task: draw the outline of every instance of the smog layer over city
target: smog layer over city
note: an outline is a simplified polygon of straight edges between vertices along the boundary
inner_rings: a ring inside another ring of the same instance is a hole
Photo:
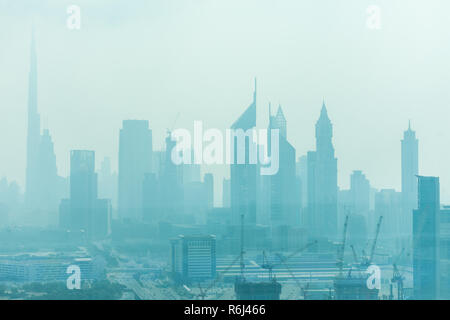
[[[449,143],[450,69],[450,2],[443,0],[340,0],[132,0],[0,0],[0,300],[189,300],[180,315],[267,315],[270,305],[260,303],[221,307],[196,304],[201,300],[450,300],[450,154]]]

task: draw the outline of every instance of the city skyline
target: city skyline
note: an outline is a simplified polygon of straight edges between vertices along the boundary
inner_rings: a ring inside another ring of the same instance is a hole
[[[38,7],[35,21],[37,37],[39,85],[39,109],[42,116],[42,128],[50,128],[55,148],[59,175],[68,176],[69,150],[76,148],[97,150],[97,162],[108,156],[111,160],[111,167],[117,172],[118,154],[117,136],[123,119],[149,119],[156,143],[155,148],[162,144],[166,128],[171,127],[178,111],[184,116],[177,120],[177,126],[190,128],[194,120],[202,119],[208,127],[226,127],[239,113],[251,93],[251,78],[258,76],[260,109],[271,100],[274,105],[282,104],[285,117],[292,122],[289,137],[299,157],[314,147],[313,126],[324,95],[335,129],[335,144],[338,161],[338,185],[344,189],[349,186],[348,177],[353,170],[362,170],[375,188],[401,188],[399,141],[409,119],[421,142],[420,162],[422,174],[440,175],[443,201],[448,201],[447,152],[438,146],[445,143],[448,134],[444,131],[444,118],[437,116],[444,111],[448,95],[440,84],[430,81],[430,73],[418,71],[427,66],[439,76],[438,65],[419,65],[415,72],[405,70],[403,66],[417,59],[442,61],[441,55],[415,49],[416,42],[408,37],[405,47],[393,46],[389,58],[375,50],[372,55],[358,45],[355,53],[361,57],[353,64],[342,52],[351,40],[360,40],[370,48],[392,44],[393,38],[385,33],[408,35],[411,29],[401,24],[410,17],[411,11],[402,13],[397,6],[392,7],[393,12],[383,20],[383,28],[377,33],[367,30],[357,10],[366,8],[355,2],[345,9],[349,11],[344,17],[354,25],[361,24],[361,29],[355,28],[348,39],[337,34],[336,40],[329,41],[330,31],[309,18],[298,26],[301,33],[294,37],[293,28],[281,29],[287,33],[270,52],[274,58],[262,52],[264,39],[251,37],[258,29],[266,30],[261,23],[266,14],[264,3],[260,4],[263,13],[250,19],[255,22],[253,27],[244,28],[246,36],[228,44],[237,44],[258,62],[242,67],[247,58],[237,64],[242,70],[233,77],[228,76],[216,61],[207,60],[212,69],[208,71],[194,59],[192,50],[186,57],[186,65],[197,66],[199,74],[216,81],[213,87],[200,77],[188,82],[184,76],[178,80],[174,75],[194,74],[194,68],[181,65],[182,53],[166,51],[167,47],[155,34],[165,23],[160,22],[151,29],[145,20],[139,19],[139,26],[130,22],[115,36],[124,41],[124,48],[142,48],[133,56],[135,63],[128,58],[118,59],[116,54],[126,57],[131,52],[113,46],[112,38],[115,29],[110,23],[94,24],[85,19],[80,31],[68,31],[54,19],[43,21]],[[4,52],[3,68],[11,81],[2,76],[1,83],[5,85],[1,95],[2,115],[11,119],[1,130],[0,147],[11,151],[0,161],[0,175],[18,181],[23,191],[25,178],[25,148],[4,138],[11,131],[19,142],[25,140],[24,132],[26,125],[23,115],[27,103],[18,95],[28,92],[24,80],[28,71],[30,14],[27,10],[16,19],[11,32],[18,37],[0,37],[9,49]],[[322,49],[330,49],[342,68],[319,67],[328,61],[321,56],[305,70],[305,62]],[[98,73],[96,87],[81,85],[87,74],[78,72],[82,64]],[[136,86],[124,84],[124,79],[117,76],[122,68],[126,74],[144,63],[148,66],[128,81]],[[347,31],[347,26],[328,11],[322,12],[339,31]],[[228,171],[223,168],[212,168],[216,176],[216,190]],[[200,5],[205,5],[203,14],[198,13],[201,21],[205,21],[205,14],[217,15],[217,9],[205,4]],[[229,66],[233,62],[215,50],[210,49],[209,53]],[[397,83],[397,90],[388,90],[385,84],[375,81],[386,78]],[[348,90],[338,94],[339,74],[345,77]],[[92,37],[101,35],[105,42],[103,48],[93,47]],[[304,35],[306,26],[311,26],[323,40]],[[70,133],[94,121],[99,122],[96,129],[89,125],[75,137]],[[214,25],[224,32],[218,39],[225,41],[229,33],[219,23]],[[147,36],[154,41],[149,44],[141,44],[137,35]],[[289,47],[289,39],[297,39],[306,46]],[[350,75],[345,72],[353,66],[360,66],[361,72]],[[321,6],[308,5],[308,12],[318,14]],[[98,54],[88,54],[82,48],[98,48]],[[73,121],[64,124],[58,120],[67,114]],[[53,41],[63,44],[67,50],[54,49]],[[356,80],[367,79],[367,86],[355,86]],[[424,42],[433,48],[437,37],[432,37]],[[441,19],[429,23],[430,28],[441,26]],[[169,61],[161,60],[162,53],[171,53]],[[417,35],[423,40],[427,35],[428,29]],[[288,58],[291,64],[281,63],[279,58]],[[18,68],[13,73],[5,61]],[[212,110],[217,110],[221,116],[214,119]],[[286,7],[279,6],[280,13],[286,14]],[[176,34],[170,29],[166,35],[170,38]],[[293,18],[288,14],[288,22],[295,26]],[[266,119],[264,110],[257,118]],[[171,15],[170,5],[163,13]],[[12,90],[8,90],[12,84],[21,83]],[[432,111],[423,117],[425,107]],[[198,39],[205,39],[205,32],[201,32]],[[149,46],[156,50],[154,54],[149,54]],[[157,75],[162,77],[159,83],[154,82]],[[122,90],[110,90],[121,84]],[[111,121],[102,121],[106,113]],[[336,47],[339,40],[343,43],[343,47]],[[293,54],[285,57],[290,47]],[[162,65],[155,70],[156,60]],[[5,7],[5,13],[15,8]],[[164,109],[164,113],[158,114],[158,108]],[[426,17],[412,15],[419,20]],[[9,16],[1,23],[9,23]],[[407,52],[415,52],[409,59]],[[276,70],[267,65],[280,66]],[[397,57],[407,60],[400,63]],[[357,135],[351,132],[364,132]],[[244,10],[252,5],[246,4]]]
[[[45,138],[50,141],[52,149],[53,148],[52,138],[49,132],[49,128],[45,127],[41,128],[42,124],[40,120],[40,114],[37,105],[37,88],[36,81],[37,83],[36,58],[34,32],[34,27],[32,30],[32,34],[30,51],[31,51],[29,83],[29,105],[28,114],[30,126],[27,130],[32,134],[35,132],[39,132],[39,138]],[[279,106],[276,116],[270,116],[269,122],[267,124],[270,128],[273,121],[275,123],[281,121],[285,123],[278,124],[280,130],[280,137],[281,139],[286,136],[286,121],[280,105]],[[150,134],[149,143],[149,151],[153,153],[153,144],[152,135],[153,131],[149,124],[149,120],[143,119],[124,119],[122,123],[122,127],[127,123],[145,123]],[[253,95],[253,102],[252,106],[256,109],[252,111],[255,118],[253,121],[255,126],[257,122],[256,115],[257,111],[256,104],[257,95],[256,84],[256,77],[255,80],[255,87]],[[215,186],[215,205],[217,206],[224,205],[216,201],[222,198],[222,193],[218,195],[217,187],[221,182],[222,180],[217,179]],[[408,129],[402,133],[404,133],[404,139],[411,131],[415,138],[415,132],[411,127],[411,120],[408,120]],[[322,119],[324,112],[327,118],[328,117],[325,105],[325,99],[323,99],[319,120]],[[205,165],[201,165],[204,174],[211,172],[208,169],[209,165]],[[308,152],[304,154],[300,155],[297,152],[296,162],[303,156],[307,156]],[[106,159],[110,160],[110,156],[106,156],[97,162],[95,166],[100,167],[97,163]],[[37,139],[31,135],[31,140],[40,144],[40,139]],[[165,152],[166,148],[162,148],[154,150],[156,152]],[[39,164],[39,160],[36,155],[30,155],[31,159],[36,158],[36,160]],[[27,202],[26,189],[26,183],[24,188],[25,202]],[[347,188],[341,187],[338,183],[338,190],[344,190]],[[119,172],[119,166],[115,170],[110,173],[115,173]],[[117,157],[112,156],[112,158],[120,159],[120,150]],[[371,184],[371,187],[374,187],[379,190],[386,188],[378,188]],[[270,110],[271,106],[271,102],[269,102],[269,114],[271,114]],[[118,132],[122,135],[123,128]],[[416,151],[416,157],[421,153]],[[226,175],[222,178],[229,178],[231,177]],[[152,172],[152,169],[149,169],[148,172]],[[8,179],[11,182],[16,180]],[[149,165],[151,167],[151,158]],[[236,129],[233,124],[232,128]],[[33,147],[27,146],[28,149]],[[260,109],[264,109],[264,107],[260,107]],[[135,138],[139,138],[139,136],[135,136]],[[414,195],[411,199],[415,199]],[[294,154],[296,150],[294,147]],[[143,175],[144,171],[140,174]],[[59,175],[58,178],[62,179]],[[334,138],[332,143],[334,144]],[[403,143],[403,140],[399,141]],[[5,178],[9,178],[6,175]],[[399,191],[401,191],[401,185]],[[245,130],[249,128],[244,128]],[[337,176],[339,177],[339,172]],[[66,176],[69,177],[70,174]]]
[[[385,300],[450,299],[450,151],[444,143],[450,139],[446,116],[450,98],[446,71],[448,63],[450,22],[437,5],[444,0],[431,0],[430,6],[411,0],[412,7],[365,0],[334,1],[214,0],[138,0],[127,5],[126,0],[72,3],[49,0],[0,0],[0,88],[0,230],[0,299],[90,299],[153,300],[157,299],[318,300]]]
[[[37,144],[40,144],[40,138],[46,138],[51,145],[50,153],[53,154],[53,142],[49,132],[49,128],[43,126],[40,117],[37,100],[38,93],[37,84],[38,81],[37,70],[36,46],[35,41],[35,30],[33,26],[31,33],[30,59],[29,82],[28,120],[29,125],[28,130],[29,134],[32,134],[26,139]],[[267,125],[271,126],[272,118],[276,121],[284,121],[284,128],[280,127],[281,135],[286,135],[285,120],[280,104],[275,118],[271,116]],[[124,119],[122,123],[130,123],[134,122],[139,123],[145,123],[150,133],[150,146],[149,150],[153,152],[152,139],[152,129],[149,125],[149,120],[141,119]],[[222,192],[221,187],[217,188],[221,183],[222,179],[216,179],[215,190],[215,205],[220,206],[218,199],[222,199],[222,193],[218,194],[218,189]],[[257,98],[256,81],[255,77],[255,86],[253,96],[254,115],[255,119],[253,120],[255,127],[258,122],[256,116],[257,112],[256,103]],[[404,142],[405,137],[409,137],[411,132],[415,139],[415,132],[411,127],[411,120],[408,120],[408,129],[402,133],[404,133],[404,139],[399,142]],[[37,155],[38,151],[35,150],[36,155],[30,154],[28,161],[34,166],[32,159],[35,159],[38,164],[39,160]],[[327,111],[325,107],[325,99],[323,99],[322,103],[320,120],[324,113],[327,114]],[[208,165],[202,165],[203,173],[209,173]],[[27,145],[27,154],[33,151],[33,146]],[[27,200],[26,183],[23,189],[24,189],[25,201],[26,202],[31,200]],[[307,155],[307,152],[299,157],[297,152],[297,160]],[[109,162],[111,158],[106,156],[100,160],[103,161],[107,158]],[[341,187],[338,183],[338,189],[345,190],[345,187]],[[378,188],[371,184],[371,186],[379,190],[386,189],[384,188]],[[416,151],[416,152],[416,159],[421,153]],[[117,168],[111,172],[117,173],[119,168]],[[39,133],[39,138],[34,137],[38,131]],[[164,148],[154,150],[157,151],[164,151]],[[221,178],[230,178],[226,174]],[[175,122],[178,120],[179,114],[177,114]],[[269,102],[269,114],[270,112],[270,108],[271,102]],[[17,180],[9,179],[10,182]],[[414,195],[409,198],[415,199]],[[416,169],[419,167],[416,163]],[[60,176],[55,176],[59,178],[62,179]],[[278,119],[281,115],[282,119]],[[151,159],[150,161],[150,169],[151,167]],[[117,159],[120,158],[118,154]],[[414,171],[418,173],[417,169]],[[151,168],[149,172],[152,172]],[[3,177],[7,178],[9,177],[5,176]],[[33,180],[31,180],[32,184]]]

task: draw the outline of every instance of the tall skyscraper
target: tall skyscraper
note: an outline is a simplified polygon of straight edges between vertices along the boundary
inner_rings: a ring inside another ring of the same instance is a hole
[[[401,193],[396,191],[393,189],[382,189],[375,194],[375,217],[374,221],[383,215],[382,230],[380,234],[380,240],[388,241],[393,244],[398,245],[402,244],[397,242],[401,239],[399,239],[399,230],[401,226],[400,220],[402,208],[401,203]],[[369,231],[373,232],[374,228],[373,224],[369,230]],[[412,215],[412,211],[410,214]]]
[[[156,174],[154,173],[150,173],[145,175],[143,185],[143,217],[144,221],[156,224],[161,221],[161,217],[163,213],[162,206],[164,205],[160,188],[160,183]]]
[[[38,176],[39,180],[37,181],[39,188],[36,192],[38,199],[35,203],[36,207],[42,210],[45,214],[52,215],[48,218],[47,222],[53,222],[52,224],[56,225],[58,204],[64,194],[59,188],[59,178],[57,172],[56,159],[53,142],[51,137],[49,131],[45,129],[40,140],[37,162],[39,166]]]
[[[352,172],[350,179],[350,190],[338,190],[338,232],[341,234],[346,216],[349,216],[347,232],[347,240],[349,244],[358,245],[356,244],[364,243],[367,239],[367,230],[371,230],[369,220],[370,210],[370,185],[369,181],[363,173],[359,169]]]
[[[256,150],[257,148],[249,135],[244,135],[239,139],[245,139],[244,148],[239,148],[238,136],[232,136],[233,142],[233,151],[234,159],[230,159],[234,162],[230,165],[230,179],[232,224],[239,225],[241,215],[244,215],[244,224],[256,224],[257,173],[257,165],[249,163],[250,157],[251,149]],[[243,130],[250,133],[252,128],[256,127],[256,79],[255,82],[255,90],[253,96],[253,101],[240,117],[235,121],[231,127],[235,132]],[[245,152],[245,159],[244,163],[238,163],[238,147],[240,152]]]
[[[123,127],[120,131],[119,150],[119,160],[118,203],[119,218],[123,219],[128,219],[136,221],[141,221],[143,216],[142,201],[142,191],[144,178],[145,174],[152,172],[152,132],[149,128],[149,123],[145,120],[123,120]]]
[[[299,194],[296,194],[297,189],[296,178],[296,163],[295,148],[287,141],[287,123],[280,105],[275,116],[271,116],[269,106],[269,132],[273,129],[278,129],[280,134],[279,139],[279,169],[277,173],[267,177],[270,190],[268,194],[269,200],[270,221],[272,226],[281,225],[291,225],[300,223],[300,207]],[[270,138],[269,140],[269,152],[272,153]]]
[[[323,103],[320,116],[316,124],[315,130],[316,140],[316,151],[308,152],[308,221],[307,225],[312,236],[326,237],[333,240],[336,236],[337,228],[337,160],[334,154],[334,148],[332,142],[332,124],[328,116],[325,103]]]
[[[97,175],[95,172],[95,155],[94,151],[80,150],[72,150],[70,157],[70,229],[74,231],[82,230],[87,233],[91,232],[92,228],[92,217],[94,213],[95,202],[97,198]]]
[[[308,186],[307,181],[307,157],[308,156],[304,155],[297,159],[296,168],[296,174],[300,181],[301,186],[300,193],[300,197],[301,207],[306,209],[308,204],[307,187]]]
[[[308,222],[308,181],[307,172],[308,166],[307,155],[303,155],[297,159],[296,168],[296,173],[299,193],[300,209],[300,222],[302,226],[307,226]]]
[[[364,229],[367,230],[371,230],[372,227],[370,213],[370,182],[363,173],[363,172],[359,170],[354,170],[350,178],[350,193],[352,205],[352,214],[357,216],[363,221]],[[355,218],[351,219],[355,221]]]
[[[438,177],[430,177],[418,176],[418,209],[413,211],[413,280],[414,298],[430,300],[438,299],[439,290],[439,249],[440,227],[440,186]]]
[[[369,205],[370,195],[370,182],[363,173],[359,170],[354,170],[350,178],[350,190],[353,204],[355,209],[355,213],[360,214],[368,218]]]
[[[400,225],[400,233],[404,236],[411,237],[412,229],[412,210],[417,208],[417,180],[416,175],[418,175],[418,139],[416,138],[415,131],[411,130],[410,122],[408,128],[404,133],[404,137],[401,142],[402,190],[402,211]]]
[[[40,121],[40,116],[38,112],[37,91],[37,65],[35,35],[33,28],[31,42],[28,101],[28,115],[27,148],[26,171],[25,202],[27,208],[31,214],[27,216],[27,223],[34,225],[55,225],[57,222],[58,203],[62,197],[66,196],[66,191],[64,185],[64,179],[58,176],[57,171],[53,142],[48,129],[41,134]]]
[[[36,49],[34,29],[33,29],[32,34],[30,54],[30,65],[28,87],[29,85],[28,98],[28,118],[27,141],[26,179],[25,202],[28,208],[35,208],[38,200],[39,182],[39,169],[38,164],[40,136],[40,117],[38,113],[37,98],[37,66]]]
[[[162,168],[160,179],[161,191],[161,207],[163,212],[161,217],[171,222],[180,222],[183,217],[184,219],[184,207],[185,201],[184,201],[183,178],[183,165],[177,166],[172,160],[171,156],[173,148],[176,146],[176,141],[172,139],[171,132],[167,132]]]
[[[214,184],[213,175],[207,172],[204,176],[203,181],[183,181],[182,187],[183,197],[183,211],[178,210],[178,213],[184,213],[188,219],[190,217],[198,224],[206,224],[208,212],[213,208],[214,196]],[[170,202],[173,203],[175,199],[171,198]]]
[[[110,234],[111,216],[111,203],[110,199],[98,199],[98,191],[97,186],[98,182],[95,170],[95,152],[86,150],[73,150],[70,154],[70,199],[62,199],[60,206],[60,227],[69,230],[74,234],[83,234],[88,238],[104,238]]]
[[[111,163],[110,158],[106,157],[102,161],[98,176],[98,193],[100,198],[104,198],[111,199],[111,203],[113,208],[117,208],[117,199],[118,179],[117,172],[113,172],[111,168]]]

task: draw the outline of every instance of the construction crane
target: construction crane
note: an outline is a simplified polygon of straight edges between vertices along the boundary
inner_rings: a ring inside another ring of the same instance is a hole
[[[283,257],[280,253],[276,253],[279,259],[281,264],[283,264],[288,271],[291,277],[295,282],[298,287],[305,297],[305,294],[309,288],[309,282],[306,286],[306,291],[299,281],[295,276],[289,266],[286,262],[288,260],[292,257],[301,252],[314,245],[318,243],[318,241],[316,240],[306,245],[302,248],[295,251],[288,256],[287,257]],[[276,265],[272,265],[272,269],[274,266]],[[311,273],[310,275],[310,280],[311,278]],[[290,294],[288,298],[290,298]]]
[[[347,215],[345,219],[344,225],[342,242],[340,246],[339,248],[338,246],[337,259],[337,264],[339,271],[339,276],[342,276],[343,267],[344,263],[344,254],[346,241],[346,237],[348,224],[348,220],[349,216]]]
[[[272,280],[273,278],[273,264],[270,263],[266,255],[265,251],[263,251],[263,255],[262,259],[263,259],[262,263],[261,268],[266,269],[268,270],[269,276],[269,280]]]
[[[316,240],[312,242],[311,242],[303,247],[293,252],[286,257],[283,257],[281,256],[283,262],[287,261],[288,260],[294,256],[298,254],[312,246],[318,243],[318,241]]]
[[[170,128],[166,128],[166,132],[167,136],[171,136],[172,131],[173,131],[178,120],[180,115],[180,112],[177,112],[177,113],[172,124]],[[164,138],[163,141],[161,143],[161,150],[165,149],[164,148]]]
[[[357,263],[358,265],[359,261],[357,255],[357,254],[353,245],[350,245],[350,246],[352,250],[353,256],[355,263]]]
[[[218,281],[220,281],[225,274],[235,265],[240,258],[240,256],[237,256],[227,267],[226,269],[221,272],[217,274],[216,278],[212,281],[210,285],[204,289],[202,288],[200,283],[199,282],[198,286],[200,293],[195,295],[197,298],[201,298],[203,301],[207,295],[208,291],[212,289]]]
[[[374,260],[373,259],[375,253],[376,245],[379,234],[382,221],[383,217],[384,216],[380,216],[379,220],[377,224],[376,232],[374,240],[372,245],[371,252],[369,260],[369,264],[370,263]]]
[[[281,264],[285,265],[288,269],[289,267],[284,263],[289,259],[305,250],[314,245],[319,241],[316,240],[308,244],[293,252],[286,257],[284,257],[279,253],[275,253],[275,254],[279,259],[280,262],[276,264],[270,263],[270,262],[264,250],[263,253],[263,262],[260,267],[264,269],[267,269],[269,273],[269,280],[273,280],[273,269]]]
[[[391,284],[396,283],[397,285],[397,299],[399,300],[403,300],[403,282],[404,278],[401,274],[397,266],[398,261],[402,255],[405,249],[403,248],[402,248],[401,252],[393,262],[393,276],[391,280]],[[392,297],[392,292],[391,295]]]
[[[244,216],[245,215],[241,214],[241,230],[240,249],[240,253],[227,267],[223,272],[217,274],[216,278],[215,278],[207,288],[203,289],[200,284],[198,285],[200,293],[195,296],[198,297],[204,300],[207,295],[207,292],[213,288],[218,281],[222,279],[222,276],[228,272],[237,262],[239,259],[240,261],[240,270],[241,280],[244,280],[244,267],[245,269],[244,256],[245,252],[244,251]]]
[[[370,254],[368,257],[365,255],[364,254],[364,258],[361,264],[364,267],[368,267],[372,263],[375,253],[376,245],[379,234],[383,216],[380,216],[377,225],[375,235],[372,245],[371,249]]]

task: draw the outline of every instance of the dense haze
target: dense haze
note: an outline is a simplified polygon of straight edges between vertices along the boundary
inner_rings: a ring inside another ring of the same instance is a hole
[[[340,188],[348,188],[351,170],[362,170],[375,188],[400,188],[400,141],[410,119],[419,140],[419,168],[421,174],[441,176],[441,200],[450,201],[450,160],[448,120],[450,67],[450,26],[448,1],[404,0],[400,1],[330,0],[303,1],[293,0],[160,0],[32,1],[0,0],[0,175],[19,182],[23,190],[25,177],[27,106],[29,52],[32,20],[36,30],[38,66],[38,105],[43,127],[50,129],[55,145],[59,175],[68,176],[70,149],[84,148],[96,150],[97,168],[105,155],[111,157],[113,166],[117,171],[118,135],[123,119],[148,119],[153,131],[153,149],[161,149],[166,128],[171,128],[179,111],[175,127],[193,128],[193,120],[203,120],[205,127],[228,128],[251,102],[254,76],[258,78],[258,123],[266,127],[268,102],[275,106],[281,103],[287,120],[288,138],[297,151],[297,158],[314,148],[314,127],[324,97],[333,126]],[[67,7],[70,3],[81,7],[81,30],[70,30],[66,27]],[[381,9],[381,30],[371,30],[366,27],[368,5],[378,5]],[[222,177],[230,174],[227,166],[202,168],[216,174],[216,204],[220,204],[220,185]]]

